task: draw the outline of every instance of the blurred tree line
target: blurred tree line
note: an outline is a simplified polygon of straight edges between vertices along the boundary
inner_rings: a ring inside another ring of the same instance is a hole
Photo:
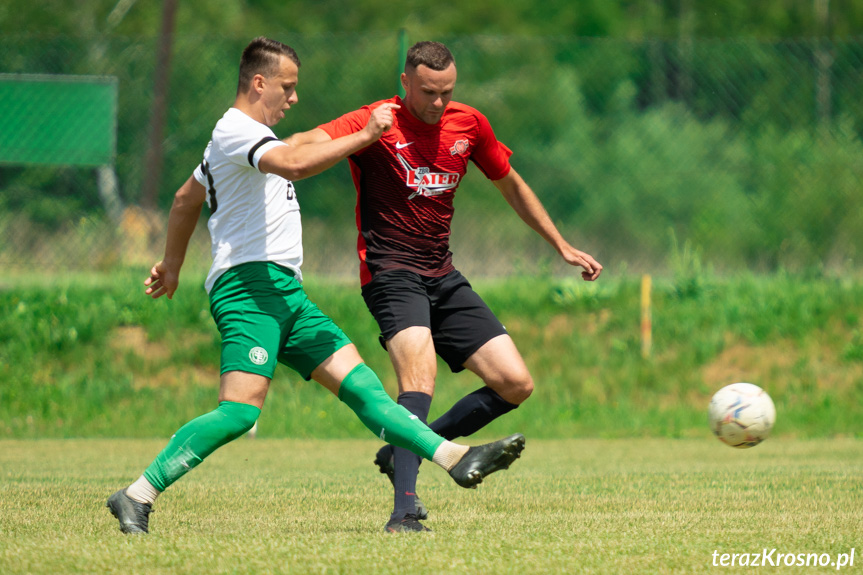
[[[399,29],[412,41],[435,38],[448,44],[456,56],[460,72],[456,99],[478,107],[489,117],[500,139],[514,150],[513,163],[539,193],[555,220],[574,243],[607,261],[630,261],[634,267],[650,267],[667,256],[670,246],[685,245],[719,268],[805,269],[849,265],[863,248],[861,200],[863,104],[857,102],[863,87],[863,2],[848,0],[787,0],[563,1],[491,0],[445,4],[422,0],[395,5],[379,0],[350,3],[259,0],[177,1],[159,203],[166,210],[176,189],[199,161],[213,124],[233,101],[239,53],[251,37],[265,34],[293,45],[302,58],[298,105],[275,131],[281,136],[308,129],[363,104],[391,96],[397,89]],[[120,79],[117,156],[122,198],[129,205],[138,204],[148,168],[146,161],[162,3],[140,0],[6,0],[0,7],[0,73],[114,75]],[[101,217],[91,174],[77,170],[0,167],[0,210],[46,233]],[[459,256],[488,262],[489,249],[507,245],[508,258],[533,263],[549,249],[518,221],[476,170],[459,190],[455,240]],[[304,213],[312,236],[351,245],[353,189],[344,165],[302,184]],[[0,238],[11,228],[0,219]]]
[[[381,0],[364,0],[350,3],[334,0],[297,1],[293,0],[180,0],[177,21],[179,34],[243,38],[260,34],[326,34],[387,32],[405,27],[413,37],[453,35],[572,36],[617,38],[635,40],[647,38],[671,39],[687,35],[702,38],[740,37],[767,39],[827,36],[835,38],[859,35],[863,30],[863,4],[856,0],[690,0],[549,0],[540,3],[529,0],[486,0],[446,3],[430,0],[414,0],[398,4]],[[0,30],[1,34],[74,35],[110,34],[152,37],[158,32],[162,3],[146,0],[5,0],[0,8]]]

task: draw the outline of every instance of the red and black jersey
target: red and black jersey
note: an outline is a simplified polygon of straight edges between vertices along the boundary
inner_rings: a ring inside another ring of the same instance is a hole
[[[473,161],[490,180],[498,180],[509,174],[511,150],[497,140],[487,119],[477,109],[451,101],[439,122],[431,126],[412,116],[399,96],[355,110],[319,127],[335,138],[363,130],[373,109],[385,103],[395,103],[402,107],[396,111],[394,126],[378,141],[349,157],[351,170],[358,197],[356,211],[361,284],[365,285],[378,273],[393,269],[407,269],[424,276],[440,277],[454,270],[449,246],[454,194],[467,170],[468,160]]]

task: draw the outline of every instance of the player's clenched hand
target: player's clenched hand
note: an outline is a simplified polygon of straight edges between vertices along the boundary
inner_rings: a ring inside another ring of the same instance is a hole
[[[379,139],[383,134],[391,128],[394,122],[394,115],[396,110],[400,109],[400,106],[392,103],[386,103],[374,109],[371,114],[365,129],[372,135],[375,140]]]
[[[144,286],[148,286],[144,293],[156,299],[164,295],[171,299],[178,286],[179,274],[168,269],[169,268],[161,261],[155,264],[151,269],[149,277],[144,282]]]
[[[584,271],[581,272],[582,278],[586,281],[593,281],[598,278],[603,268],[593,257],[570,246],[562,251],[561,255],[570,265],[583,267]]]

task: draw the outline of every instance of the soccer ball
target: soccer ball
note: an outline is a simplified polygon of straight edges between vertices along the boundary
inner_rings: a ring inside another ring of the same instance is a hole
[[[722,388],[713,396],[709,408],[709,422],[712,432],[725,444],[738,448],[748,448],[759,444],[768,437],[775,423],[775,409],[772,399],[762,388],[749,383],[735,383]]]

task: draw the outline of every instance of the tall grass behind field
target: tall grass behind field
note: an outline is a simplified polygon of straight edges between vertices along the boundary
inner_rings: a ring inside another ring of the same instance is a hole
[[[849,280],[778,275],[715,279],[702,276],[655,278],[652,302],[653,347],[649,358],[640,355],[640,278],[605,275],[596,283],[546,277],[477,282],[475,287],[508,328],[533,374],[537,389],[527,403],[480,432],[484,438],[519,430],[533,437],[702,437],[709,433],[705,424],[707,402],[718,387],[737,381],[750,381],[767,389],[778,407],[776,434],[792,437],[860,436],[863,419],[863,285]],[[119,270],[109,274],[56,279],[15,277],[0,283],[0,437],[168,437],[181,423],[215,407],[218,384],[219,335],[212,321],[201,274],[186,274],[174,299],[154,301],[144,295],[141,270]],[[348,408],[319,386],[279,366],[258,429],[262,436],[345,438],[368,434]],[[318,278],[306,281],[308,295],[346,331],[393,396],[397,385],[387,357],[377,341],[378,330],[354,283]],[[454,375],[440,362],[432,418],[440,414],[460,397],[482,385],[469,371]]]

